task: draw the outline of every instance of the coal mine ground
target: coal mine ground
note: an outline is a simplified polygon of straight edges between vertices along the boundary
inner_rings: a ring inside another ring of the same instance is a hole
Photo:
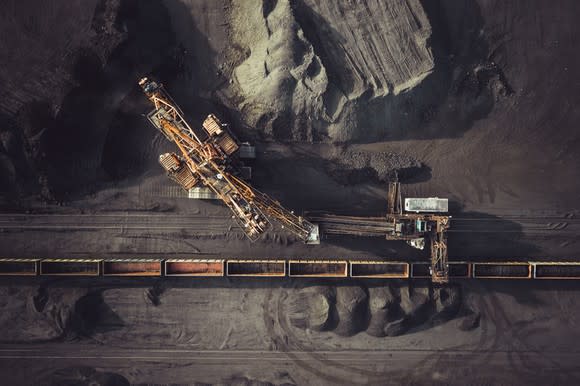
[[[0,258],[161,258],[212,255],[228,258],[281,258],[427,261],[429,255],[402,242],[377,238],[327,237],[318,245],[307,245],[279,228],[252,244],[237,229],[225,205],[188,198],[164,173],[157,156],[175,149],[145,118],[151,106],[136,82],[147,75],[162,82],[195,127],[211,112],[227,122],[238,139],[256,145],[252,184],[297,213],[321,211],[358,216],[385,215],[387,180],[397,174],[405,197],[449,197],[451,219],[449,261],[580,261],[580,51],[580,3],[576,0],[95,0],[2,0],[0,16]],[[0,385],[572,385],[580,383],[580,283],[573,280],[456,280],[443,287],[417,280],[258,278],[82,278],[0,276]]]

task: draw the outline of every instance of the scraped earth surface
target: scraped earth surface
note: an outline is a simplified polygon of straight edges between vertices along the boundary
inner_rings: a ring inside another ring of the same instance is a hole
[[[305,246],[279,228],[256,244],[249,244],[227,219],[230,214],[220,204],[191,201],[161,173],[157,156],[174,148],[143,117],[151,108],[136,85],[138,77],[148,74],[162,81],[196,127],[211,111],[230,123],[238,139],[256,144],[252,183],[298,213],[320,211],[379,216],[386,210],[385,182],[398,174],[406,197],[449,197],[454,230],[449,239],[451,260],[577,260],[580,253],[578,193],[580,65],[578,47],[580,2],[567,0],[551,3],[540,0],[337,1],[115,0],[35,2],[7,0],[0,17],[0,202],[2,214],[1,255],[19,257],[155,257],[217,254],[229,257],[302,257],[415,260],[427,257],[403,243],[347,238],[327,239],[319,246]],[[438,289],[422,283],[316,281],[312,282],[235,280],[39,280],[2,278],[0,283],[2,374],[7,384],[92,384],[115,385],[152,383],[261,385],[266,384],[442,384],[491,383],[578,384],[576,283],[463,283]],[[8,228],[18,221],[34,223],[39,218],[14,220],[7,213],[60,214],[47,221],[59,231]],[[81,231],[68,221],[98,222],[105,214],[116,221],[112,230]]]
[[[98,288],[82,280],[45,281],[41,288],[21,284],[7,296],[3,296],[3,309],[8,310],[0,320],[3,355],[2,368],[4,379],[11,384],[62,384],[65,380],[88,384],[119,385],[141,383],[218,384],[386,384],[424,384],[425,380],[439,384],[455,383],[459,379],[471,382],[521,382],[557,384],[573,382],[579,374],[575,344],[578,334],[572,327],[578,317],[578,307],[574,294],[578,286],[570,282],[555,290],[551,284],[507,283],[477,283],[441,288],[420,284],[373,282],[358,285],[351,282],[328,281],[312,286],[303,282],[255,281],[225,283],[218,280],[134,280],[120,286],[118,280],[102,281]],[[31,354],[39,358],[33,362],[24,359]],[[44,298],[44,306],[38,304],[41,291]],[[473,375],[473,366],[483,370]]]

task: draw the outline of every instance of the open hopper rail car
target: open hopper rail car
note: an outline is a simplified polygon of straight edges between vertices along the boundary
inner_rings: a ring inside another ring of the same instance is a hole
[[[179,277],[292,277],[341,278],[410,279],[431,279],[430,263],[426,262],[409,263],[405,262],[348,260],[344,259],[323,260],[313,259],[270,259],[266,260],[234,259],[224,259],[213,256],[206,256],[186,259],[24,259],[0,258],[0,276],[65,276],[80,277],[84,276]],[[449,278],[453,280],[458,279],[552,279],[580,279],[580,262],[449,262]]]

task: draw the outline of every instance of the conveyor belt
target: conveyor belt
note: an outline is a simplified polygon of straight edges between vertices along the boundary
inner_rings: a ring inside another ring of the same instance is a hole
[[[309,215],[308,219],[319,226],[321,233],[325,234],[344,235],[362,236],[375,237],[385,237],[386,234],[393,231],[393,224],[384,217],[363,217],[341,216],[327,214],[322,215]]]

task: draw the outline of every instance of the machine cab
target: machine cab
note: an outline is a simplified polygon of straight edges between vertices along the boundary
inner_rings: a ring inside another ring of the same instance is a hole
[[[416,222],[416,232],[419,233],[425,233],[427,230],[427,222],[423,220],[419,219],[417,219]]]

